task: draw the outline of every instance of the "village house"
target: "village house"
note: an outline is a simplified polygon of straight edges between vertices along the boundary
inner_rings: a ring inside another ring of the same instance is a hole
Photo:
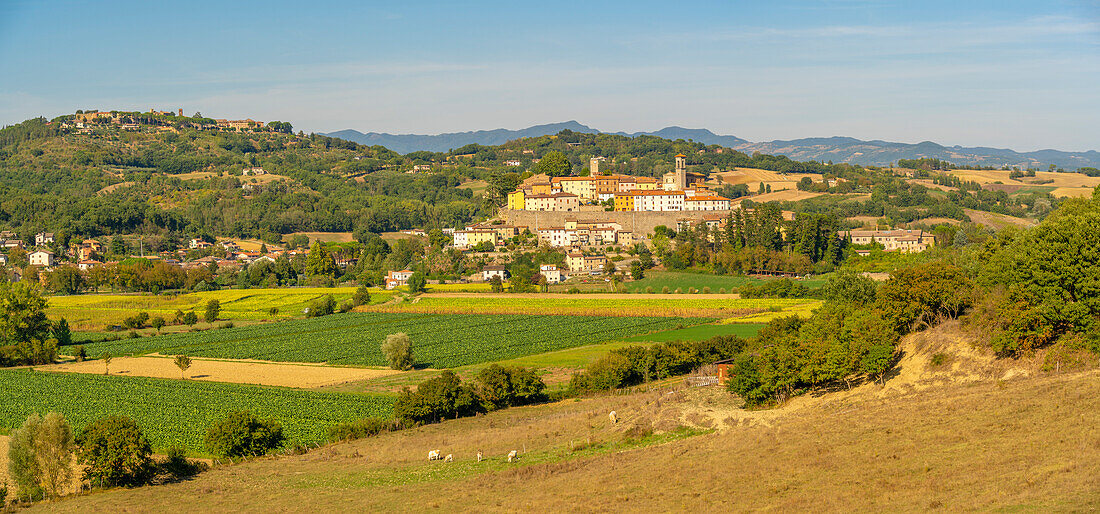
[[[509,273],[504,265],[487,265],[482,268],[482,280],[488,282],[494,277],[498,277],[503,281],[509,279]]]
[[[22,240],[14,239],[6,239],[1,241],[0,242],[0,247],[7,249],[14,248],[23,248],[24,245]]]
[[[513,159],[512,160],[508,160],[504,161],[504,165],[507,166],[521,166],[521,161]]]
[[[548,264],[540,265],[540,273],[545,279],[547,284],[556,284],[561,282],[561,273],[556,265]]]
[[[56,264],[55,255],[53,252],[46,250],[36,250],[28,255],[29,264],[33,266],[48,267],[52,267]]]
[[[683,211],[704,211],[729,210],[730,206],[730,200],[723,197],[708,195],[695,195],[685,198]]]
[[[45,246],[51,244],[55,242],[55,233],[50,233],[42,232],[35,235],[35,246]]]
[[[8,258],[6,254],[4,254],[0,253],[0,266],[6,266],[8,263]]]
[[[242,176],[257,175],[263,175],[267,172],[261,167],[249,167],[251,168],[246,168],[242,170]]]
[[[633,193],[634,211],[653,211],[657,212],[674,211],[680,211],[684,210],[684,204],[687,196],[681,191],[676,190],[672,191],[639,191]]]
[[[402,270],[400,271],[392,271],[388,272],[385,281],[387,290],[391,290],[401,286],[407,285],[409,279],[414,273],[410,270]]]
[[[82,271],[87,271],[97,266],[102,265],[100,261],[89,259],[81,259],[78,264],[78,268]]]
[[[471,248],[487,242],[495,246],[497,245],[497,234],[495,230],[489,229],[475,229],[467,230],[455,231],[453,235],[453,244],[456,249],[462,250]]]
[[[853,245],[865,245],[873,243],[881,244],[886,251],[899,251],[904,253],[913,252],[921,252],[934,245],[935,241],[934,235],[923,230],[897,229],[899,230],[860,230],[840,231],[837,236],[843,239],[850,239]]]
[[[532,195],[526,195],[524,199],[525,205],[525,210],[532,211],[555,211],[570,212],[577,211],[579,207],[579,196],[574,194],[564,192],[545,195],[534,194]]]
[[[586,255],[580,252],[568,252],[566,258],[567,264],[571,272],[583,272],[602,271],[607,261],[605,256],[601,255]]]

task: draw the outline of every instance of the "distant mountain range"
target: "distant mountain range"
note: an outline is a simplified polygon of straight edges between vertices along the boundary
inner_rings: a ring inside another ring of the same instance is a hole
[[[977,147],[945,146],[927,141],[915,144],[890,142],[879,140],[866,141],[847,137],[809,138],[784,141],[753,142],[733,136],[716,134],[706,129],[690,129],[673,126],[653,132],[608,132],[612,134],[634,137],[641,135],[652,135],[672,140],[682,139],[731,148],[747,153],[758,152],[786,156],[799,161],[809,160],[843,162],[864,165],[887,165],[900,159],[937,158],[961,165],[995,166],[1014,165],[1045,168],[1052,164],[1069,170],[1087,166],[1100,167],[1100,152],[1093,150],[1082,152],[1068,152],[1048,149],[1030,152],[1018,152],[1008,149]],[[380,145],[403,154],[420,150],[443,152],[472,143],[490,146],[521,138],[555,134],[565,129],[586,133],[602,132],[575,121],[538,125],[518,130],[499,129],[433,135],[362,133],[351,129],[324,134],[368,145]]]

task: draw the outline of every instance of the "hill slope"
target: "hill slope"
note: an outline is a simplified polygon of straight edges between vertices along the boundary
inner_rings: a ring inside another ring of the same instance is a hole
[[[1100,421],[1100,371],[1008,379],[1002,372],[1020,363],[998,363],[974,353],[950,328],[907,340],[901,372],[882,387],[873,384],[842,392],[800,397],[779,410],[742,411],[737,400],[718,388],[664,389],[503,411],[334,446],[300,456],[265,459],[214,470],[188,482],[161,487],[111,491],[51,504],[50,510],[166,510],[184,503],[200,509],[260,511],[345,508],[353,504],[362,509],[532,510],[537,509],[632,510],[879,510],[975,509],[1086,510],[1100,509],[1100,441],[1094,429]],[[929,372],[928,352],[954,353],[943,372]],[[454,464],[428,463],[423,458],[431,448],[456,455]],[[502,456],[511,449],[525,450],[517,464],[504,463]],[[606,413],[616,409],[623,421],[612,426]],[[480,464],[473,459],[478,449],[490,458]]]

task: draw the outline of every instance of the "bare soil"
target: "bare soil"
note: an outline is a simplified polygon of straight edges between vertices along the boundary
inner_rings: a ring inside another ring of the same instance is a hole
[[[387,369],[336,367],[306,363],[273,363],[267,362],[192,358],[192,365],[183,375],[189,380],[194,380],[305,388],[329,386],[397,374],[402,372]],[[110,362],[110,374],[117,375],[180,379],[182,374],[171,356],[142,356],[138,357],[115,357]],[[85,373],[97,374],[105,372],[103,362],[98,360],[82,361],[35,367],[41,371]]]

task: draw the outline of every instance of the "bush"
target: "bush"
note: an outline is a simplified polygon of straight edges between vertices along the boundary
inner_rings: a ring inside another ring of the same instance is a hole
[[[307,315],[307,317],[318,317],[330,315],[334,313],[336,309],[336,302],[333,296],[330,294],[322,298],[315,300],[309,304]]]
[[[412,293],[419,293],[425,291],[427,283],[427,276],[422,272],[417,271],[413,273],[409,278],[407,283],[409,291]]]
[[[720,288],[719,290],[719,294],[726,294],[726,292],[727,292],[725,288]]]
[[[648,294],[652,294],[654,291],[653,287],[649,286],[648,285],[645,289],[645,292]]]
[[[588,370],[572,377],[570,387],[575,393],[613,389],[671,376],[685,374],[702,365],[734,357],[744,350],[746,342],[737,336],[717,336],[704,341],[680,341],[664,342],[649,346],[635,346],[614,350],[591,365]]]
[[[674,294],[681,294],[683,293],[682,288],[676,288],[674,292],[676,293]]]
[[[930,362],[931,367],[940,367],[947,363],[950,357],[944,353],[940,352],[932,355]]]
[[[142,311],[133,316],[124,319],[123,324],[126,328],[135,329],[139,329],[144,328],[150,316],[147,312]]]
[[[61,318],[51,326],[51,334],[53,338],[57,340],[59,346],[67,346],[72,344],[72,337],[69,325],[65,318]]]
[[[339,311],[341,313],[346,313],[351,311],[355,306],[354,301],[350,299],[340,304]]]
[[[577,287],[572,287],[567,290],[568,295],[569,294],[577,294],[581,293],[581,290]]]
[[[472,415],[484,410],[474,390],[468,386],[461,384],[461,380],[450,370],[444,370],[440,376],[425,381],[418,385],[415,392],[405,388],[399,395],[394,405],[394,416],[399,420],[412,424],[419,424],[436,422],[446,418],[453,418]]]
[[[392,421],[384,420],[376,418],[366,418],[351,422],[338,424],[330,427],[328,431],[328,440],[332,442],[337,442],[364,438],[374,436],[391,429],[393,425]]]
[[[188,311],[181,316],[181,322],[186,325],[191,326],[195,325],[198,321],[197,314],[193,311]]]
[[[407,370],[412,369],[414,362],[413,346],[411,338],[405,333],[389,334],[381,346],[381,350],[389,362],[392,369],[399,370]]]
[[[705,294],[710,294],[711,292],[711,288],[709,287],[705,287],[701,290]]]
[[[174,446],[168,449],[165,461],[159,465],[159,469],[160,473],[166,474],[172,479],[179,479],[194,476],[208,468],[206,464],[200,461],[190,461],[186,459],[184,450]]]
[[[85,347],[82,345],[80,345],[75,348],[75,358],[77,362],[84,362],[87,358],[87,353]]]
[[[662,286],[662,294],[668,294],[670,293],[670,289],[668,286],[664,286],[663,288]]]
[[[151,319],[151,326],[159,332],[166,324],[166,320],[160,316],[156,316]]]
[[[128,417],[112,416],[99,419],[86,427],[77,440],[79,451],[78,457],[81,464],[85,465],[84,478],[99,486],[138,486],[147,483],[155,471],[150,457],[152,452],[150,444],[136,423]]]
[[[228,414],[225,418],[214,425],[208,430],[205,441],[207,448],[212,454],[222,457],[247,457],[264,455],[269,451],[278,447],[284,440],[281,425],[273,420],[261,420],[248,411],[236,411]]]
[[[476,379],[478,384],[477,391],[482,403],[488,411],[513,406],[529,404],[545,400],[545,384],[534,370],[521,367],[504,367],[498,364],[493,364],[479,371]]]

